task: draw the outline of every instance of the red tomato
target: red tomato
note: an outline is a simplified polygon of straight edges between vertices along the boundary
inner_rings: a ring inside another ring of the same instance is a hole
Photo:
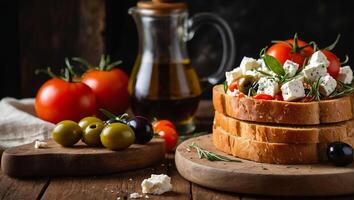
[[[271,100],[274,98],[270,95],[266,94],[258,94],[252,97],[255,99],[262,99],[267,100]]]
[[[324,49],[320,51],[326,56],[328,61],[329,61],[329,66],[327,68],[328,73],[334,78],[336,79],[339,73],[341,65],[340,61],[336,55],[331,52],[327,50]]]
[[[237,81],[236,81],[232,83],[228,86],[228,88],[232,93],[235,89],[239,88],[237,86]]]
[[[64,120],[69,120],[78,121],[86,116],[90,116],[94,114],[96,110],[96,101],[95,96],[91,88],[84,84],[85,83],[67,82],[58,78],[52,78],[43,84],[37,93],[35,101],[35,109],[38,117],[42,119],[53,123],[57,123]]]
[[[164,130],[162,129],[166,126],[170,127],[174,129],[176,129],[175,125],[170,121],[168,120],[160,120],[153,123],[153,128],[155,132],[160,132],[158,131]]]
[[[168,126],[165,126],[161,128],[163,129],[158,132],[159,136],[165,140],[165,148],[167,152],[171,152],[176,146],[178,142],[178,135],[175,129],[172,128]]]
[[[284,101],[283,97],[281,92],[275,95],[275,100],[282,101]]]
[[[239,92],[238,97],[241,98],[245,97],[245,94],[241,93],[240,94]]]
[[[128,91],[128,77],[126,73],[119,69],[114,68],[108,71],[93,70],[86,72],[83,77],[82,82],[88,85],[92,89],[96,96],[97,102],[97,108],[103,108],[111,112],[116,115],[123,114],[127,109],[129,107],[130,99]]]
[[[311,56],[313,52],[313,48],[311,46],[305,47],[305,48],[301,50],[292,48],[291,46],[292,45],[294,45],[294,39],[290,39],[285,41],[283,41],[292,44],[290,45],[284,43],[277,43],[273,45],[267,50],[266,54],[275,57],[282,65],[284,64],[286,60],[290,60],[302,66],[302,65],[307,57]],[[309,44],[301,40],[298,40],[298,47],[302,47],[307,45]]]

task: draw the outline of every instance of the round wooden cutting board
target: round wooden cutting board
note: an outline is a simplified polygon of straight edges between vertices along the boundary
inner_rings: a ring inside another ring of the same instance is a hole
[[[34,143],[32,143],[8,149],[3,152],[1,163],[2,171],[6,174],[13,177],[55,176],[61,176],[94,175],[114,173],[122,171],[137,169],[146,167],[162,160],[165,156],[164,143],[163,139],[154,139],[146,144],[142,145],[134,144],[127,149],[120,151],[113,151],[103,148],[95,148],[89,147],[81,142],[69,148],[66,148],[59,145],[52,140],[47,140],[48,144],[47,148],[34,149]]]
[[[262,195],[289,196],[311,196],[340,195],[354,193],[354,168],[353,164],[346,167],[336,167],[329,164],[299,165],[284,165],[266,164],[240,159],[243,163],[235,162],[226,162],[216,161],[212,162],[205,159],[199,159],[197,152],[193,149],[189,149],[188,146],[193,143],[209,151],[217,153],[221,155],[228,156],[219,151],[213,146],[211,134],[190,139],[179,145],[176,151],[175,161],[178,171],[182,176],[190,181],[203,186],[214,189],[238,193]]]

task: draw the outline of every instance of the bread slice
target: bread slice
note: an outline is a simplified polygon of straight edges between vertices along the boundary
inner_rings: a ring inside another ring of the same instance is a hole
[[[217,111],[215,111],[214,126],[220,127],[231,135],[232,135],[246,139],[260,141],[260,142],[279,143],[298,144],[321,143],[327,143],[337,141],[342,141],[348,138],[354,138],[354,119],[343,122],[339,122],[334,124],[319,125],[305,126],[291,126],[281,125],[283,126],[276,125],[264,124],[252,122],[248,122],[235,119],[227,116]]]
[[[298,144],[276,143],[266,142],[262,142],[248,139],[229,134],[228,132],[217,126],[213,126],[213,143],[216,148],[228,154],[241,158],[258,162],[276,164],[309,164],[327,160],[326,152],[327,148],[329,142],[320,143]],[[348,137],[341,140],[342,141],[352,145],[354,144],[354,137]]]
[[[229,96],[225,94],[222,85],[216,85],[213,89],[213,102],[215,110],[219,112],[240,120],[269,123],[284,124],[309,125],[313,125],[327,123],[335,123],[349,120],[353,118],[352,107],[352,97],[348,96],[335,99],[309,102],[291,102],[271,100],[259,100],[250,98]]]
[[[229,134],[225,131],[219,127],[213,127],[213,143],[216,148],[226,153],[240,158],[264,163],[281,164],[304,164],[317,163],[319,160],[317,149],[317,144],[296,144],[274,143],[261,142],[253,140],[246,139]]]

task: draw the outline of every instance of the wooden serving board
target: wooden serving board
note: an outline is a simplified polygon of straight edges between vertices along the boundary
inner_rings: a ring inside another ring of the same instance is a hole
[[[175,158],[176,166],[180,174],[186,179],[199,185],[214,189],[231,192],[248,194],[286,196],[312,196],[339,195],[350,194],[354,193],[354,168],[353,164],[346,167],[338,167],[328,164],[300,165],[284,165],[266,164],[240,159],[243,163],[233,162],[224,162],[218,161],[212,162],[205,159],[199,159],[197,153],[194,149],[188,149],[188,146],[194,142],[201,147],[207,150],[223,155],[228,156],[219,151],[213,146],[211,134],[190,139],[184,142],[177,147]]]
[[[162,160],[165,155],[164,140],[155,138],[147,144],[142,145],[134,144],[125,150],[119,151],[112,151],[105,148],[97,148],[89,147],[80,141],[79,143],[69,148],[63,147],[51,140],[47,140],[48,144],[47,148],[34,149],[34,143],[28,144],[8,149],[3,152],[1,163],[2,171],[6,174],[13,177],[55,176],[61,176],[96,175],[114,173],[129,170],[137,169],[146,167]]]

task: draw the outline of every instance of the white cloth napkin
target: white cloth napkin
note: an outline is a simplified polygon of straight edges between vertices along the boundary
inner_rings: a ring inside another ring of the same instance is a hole
[[[24,144],[30,143],[36,140],[41,140],[49,138],[51,132],[55,125],[51,123],[42,120],[36,117],[34,106],[34,99],[22,99],[20,100],[12,98],[7,97],[0,101],[0,151],[8,148]]]

